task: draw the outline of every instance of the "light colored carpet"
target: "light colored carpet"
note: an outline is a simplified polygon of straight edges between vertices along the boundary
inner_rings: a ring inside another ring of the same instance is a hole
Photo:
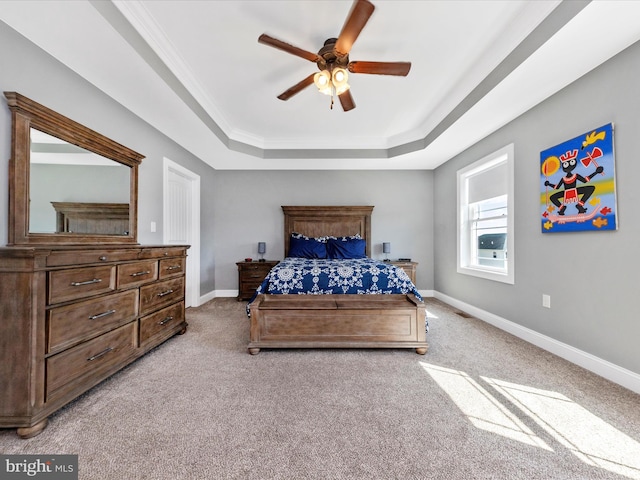
[[[0,430],[0,452],[8,454],[78,454],[80,479],[449,479],[609,479],[640,478],[640,397],[635,394],[473,318],[465,318],[437,300],[426,299],[431,330],[427,337],[431,349],[423,357],[410,350],[263,350],[256,357],[247,354],[249,323],[244,313],[245,303],[221,297],[188,312],[189,329],[185,335],[177,336],[56,413],[41,436],[21,441],[12,430]]]

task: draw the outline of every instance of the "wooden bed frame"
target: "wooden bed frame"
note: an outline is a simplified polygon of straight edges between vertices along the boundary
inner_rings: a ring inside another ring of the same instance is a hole
[[[260,294],[250,305],[251,316],[250,341],[247,350],[253,355],[258,354],[261,348],[414,348],[418,354],[426,354],[427,348],[425,326],[425,305],[413,295],[280,295]],[[359,234],[366,240],[366,256],[371,257],[371,214],[374,206],[282,206],[285,217],[284,227],[285,257],[288,253],[291,233],[296,232],[312,237],[330,235],[338,237]]]

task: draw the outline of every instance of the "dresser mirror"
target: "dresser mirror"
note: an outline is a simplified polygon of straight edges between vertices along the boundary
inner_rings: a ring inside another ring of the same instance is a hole
[[[137,242],[137,171],[143,156],[84,126],[41,105],[15,92],[4,92],[12,115],[12,157],[10,163],[10,182],[9,245],[56,245],[125,244]]]

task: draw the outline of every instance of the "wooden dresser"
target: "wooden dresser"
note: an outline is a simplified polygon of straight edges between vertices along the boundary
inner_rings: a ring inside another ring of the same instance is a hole
[[[137,245],[95,246],[12,247],[0,248],[0,392],[0,427],[18,427],[17,434],[24,438],[36,435],[45,427],[50,414],[175,334],[186,332],[184,297],[186,246],[141,246]]]
[[[238,269],[238,301],[247,300],[251,299],[256,290],[273,267],[279,263],[278,261],[249,261],[236,262]]]

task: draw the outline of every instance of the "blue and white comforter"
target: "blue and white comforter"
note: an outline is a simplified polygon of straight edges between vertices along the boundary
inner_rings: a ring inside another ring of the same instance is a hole
[[[358,259],[306,259],[295,257],[287,257],[272,269],[260,286],[249,303],[260,293],[275,294],[413,294],[419,299],[423,300],[418,291],[404,270],[393,265],[368,258]]]

